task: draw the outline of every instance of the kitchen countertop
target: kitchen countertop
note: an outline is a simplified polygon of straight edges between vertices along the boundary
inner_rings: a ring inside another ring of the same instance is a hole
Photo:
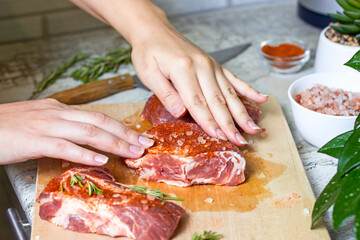
[[[212,51],[243,43],[251,42],[252,46],[245,52],[236,58],[226,63],[225,66],[241,78],[249,83],[263,93],[276,96],[282,107],[294,138],[305,169],[314,192],[317,197],[336,171],[337,160],[322,154],[316,153],[317,149],[308,143],[301,137],[294,124],[287,96],[287,89],[292,82],[300,77],[313,72],[314,55],[320,30],[306,24],[296,16],[296,1],[283,1],[285,2],[255,4],[224,10],[175,17],[170,19],[177,29],[192,41],[206,51]],[[24,43],[15,43],[0,46],[0,103],[26,100],[31,94],[34,79],[38,80],[50,69],[54,69],[61,62],[68,59],[78,52],[88,52],[100,55],[110,49],[121,46],[126,46],[126,41],[113,30],[111,28],[58,37],[43,41],[35,41]],[[308,43],[312,50],[312,59],[299,74],[281,75],[270,72],[263,64],[258,56],[258,47],[261,41],[272,38],[293,39],[300,39]],[[9,165],[5,168],[29,220],[31,221],[33,213],[35,194],[35,184],[37,164],[36,160],[32,160],[22,163]],[[104,103],[145,101],[152,94],[142,89],[133,89],[92,103]],[[61,90],[78,85],[79,83],[70,79],[62,79],[53,85],[38,97],[44,97]],[[332,239],[355,239],[349,220],[339,232],[329,231]],[[122,66],[118,73],[134,72],[132,66]],[[330,214],[327,214],[324,219],[329,230],[330,229]]]

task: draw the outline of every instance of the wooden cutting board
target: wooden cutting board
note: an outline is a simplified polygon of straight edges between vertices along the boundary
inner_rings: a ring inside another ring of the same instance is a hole
[[[318,224],[316,229],[310,230],[312,207],[315,199],[288,126],[276,97],[270,97],[269,101],[261,105],[263,116],[258,125],[266,129],[267,138],[259,136],[245,136],[250,141],[255,142],[244,149],[249,176],[245,183],[235,187],[205,185],[182,188],[159,183],[148,182],[138,179],[134,171],[126,167],[120,157],[108,155],[110,159],[106,166],[110,169],[118,182],[144,186],[161,189],[164,193],[171,193],[186,200],[177,203],[186,209],[187,213],[181,220],[173,239],[190,239],[194,232],[201,232],[205,230],[212,230],[223,234],[226,239],[308,239],[330,239],[326,229],[323,223]],[[62,240],[111,239],[110,237],[91,234],[79,233],[65,230],[39,218],[39,205],[36,201],[32,231],[32,239],[37,240],[41,239]],[[142,130],[149,126],[144,122],[139,122],[139,115],[145,103],[120,103],[118,104],[90,105],[77,106],[82,109],[102,112],[129,125],[135,129]],[[36,194],[37,197],[50,180],[75,165],[63,168],[61,160],[49,159],[39,159]],[[205,199],[214,201],[209,204]]]

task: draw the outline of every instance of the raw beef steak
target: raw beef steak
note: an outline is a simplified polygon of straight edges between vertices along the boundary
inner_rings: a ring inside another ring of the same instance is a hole
[[[125,236],[134,239],[142,240],[155,239],[165,240],[171,237],[180,219],[185,212],[183,209],[176,204],[158,199],[152,200],[148,199],[146,195],[132,191],[115,183],[115,180],[108,169],[100,167],[86,167],[84,166],[71,169],[51,180],[40,195],[37,200],[40,204],[40,214],[41,219],[46,220],[54,224],[63,228],[79,232],[102,234],[112,236]],[[94,191],[89,193],[91,184],[94,184],[102,193]]]
[[[146,104],[142,113],[142,117],[147,120],[151,122],[152,125],[156,125],[164,123],[173,122],[190,122],[194,123],[195,122],[192,118],[188,112],[182,117],[177,119],[170,114],[166,109],[160,101],[154,94],[148,100]],[[251,102],[244,98],[240,97],[240,98],[246,109],[249,115],[254,121],[256,123],[260,120],[261,112],[259,106]]]
[[[144,134],[155,140],[155,144],[147,150],[144,156],[138,159],[128,159],[124,162],[130,167],[136,169],[141,178],[150,181],[162,182],[173,185],[184,187],[196,184],[237,185],[245,181],[245,168],[246,162],[238,148],[232,143],[208,136],[196,123],[177,122],[172,122],[164,124],[157,125]]]

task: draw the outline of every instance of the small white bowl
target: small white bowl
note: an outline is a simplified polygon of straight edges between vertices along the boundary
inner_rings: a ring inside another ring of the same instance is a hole
[[[336,116],[319,113],[306,108],[302,106],[295,101],[295,96],[306,89],[312,87],[317,84],[320,84],[328,87],[331,89],[342,89],[346,91],[356,92],[360,92],[360,73],[356,72],[334,72],[330,73],[317,73],[308,75],[297,80],[291,84],[288,90],[288,95],[295,123],[299,131],[306,141],[317,147],[321,147],[333,138],[343,133],[353,129],[356,116]]]

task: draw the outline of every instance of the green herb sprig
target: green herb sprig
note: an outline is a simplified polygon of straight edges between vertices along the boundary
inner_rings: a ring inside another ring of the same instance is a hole
[[[357,239],[360,239],[360,168],[360,114],[356,119],[353,130],[342,134],[334,138],[317,151],[339,159],[338,164],[337,172],[324,189],[316,201],[313,209],[312,218],[312,229],[324,213],[334,204],[333,217],[333,226],[336,232],[344,220],[351,216],[355,215],[354,231]]]
[[[204,230],[202,234],[200,236],[196,231],[193,235],[191,239],[192,240],[218,240],[223,238],[224,237],[223,234],[219,234],[213,231],[208,231]]]
[[[73,186],[75,185],[73,184],[77,184],[82,188],[83,186],[81,182],[82,181],[84,180],[77,174],[73,175],[71,175],[70,185]]]
[[[95,193],[98,195],[102,195],[103,194],[103,190],[99,189],[95,184],[87,180],[86,183],[87,181],[88,186],[89,196],[92,196],[94,192]]]
[[[125,48],[123,49],[117,49],[109,52],[103,57],[92,57],[78,69],[71,73],[71,77],[72,77],[76,80],[80,80],[83,84],[95,81],[99,79],[99,77],[108,72],[112,72],[116,73],[118,69],[121,64],[127,64],[131,63],[131,48]]]
[[[34,98],[40,93],[61,78],[68,77],[66,74],[70,68],[83,61],[85,61],[80,68],[76,69],[70,73],[70,77],[80,81],[84,84],[91,82],[97,81],[104,74],[108,72],[116,72],[121,64],[131,64],[131,48],[117,48],[119,49],[112,50],[105,54],[105,56],[99,57],[90,57],[90,54],[84,53],[80,53],[76,55],[69,60],[62,63],[60,67],[53,71],[47,76],[40,81],[35,83],[35,88],[30,99]]]
[[[166,200],[173,200],[184,201],[184,199],[176,197],[171,197],[162,192],[158,189],[149,189],[146,187],[137,186],[133,185],[128,185],[116,182],[118,183],[115,184],[117,184],[130,189],[130,190],[144,194],[148,194],[153,196],[156,198],[158,198]]]
[[[61,66],[59,67],[54,71],[53,71],[47,76],[40,81],[35,83],[35,88],[30,98],[36,97],[35,96],[40,93],[51,85],[56,82],[56,80],[62,77],[68,70],[68,69],[72,67],[77,63],[86,59],[90,57],[90,55],[85,53],[79,53],[66,62],[63,62]]]

